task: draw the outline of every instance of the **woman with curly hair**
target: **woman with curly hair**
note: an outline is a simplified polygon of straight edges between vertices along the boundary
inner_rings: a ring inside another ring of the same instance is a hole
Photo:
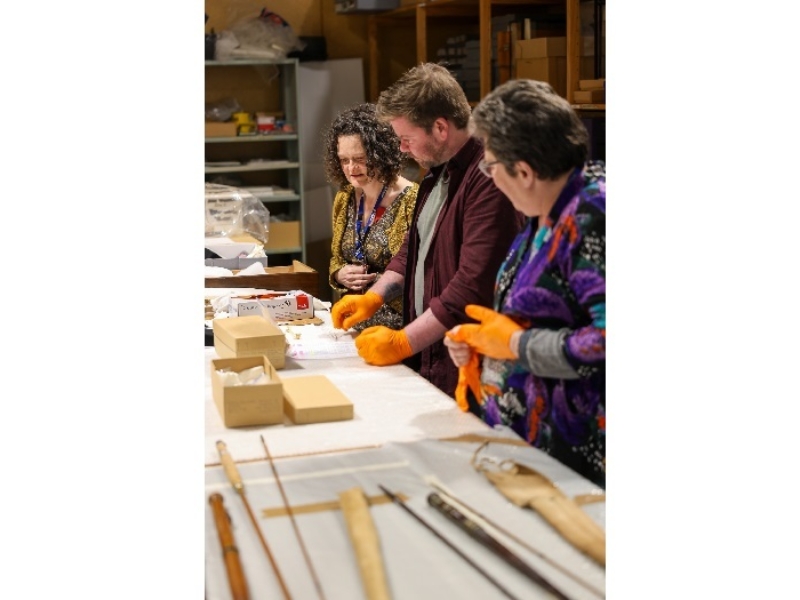
[[[385,267],[401,246],[412,220],[419,186],[400,175],[403,158],[399,139],[389,125],[377,121],[374,104],[364,103],[345,110],[336,117],[324,135],[324,166],[327,179],[340,189],[334,199],[332,212],[333,230],[329,279],[332,289],[340,294],[362,294],[374,284],[384,271]],[[369,319],[358,324],[355,328],[359,331],[375,325],[382,325],[395,329],[402,328],[402,299],[398,298],[393,302],[385,304]]]

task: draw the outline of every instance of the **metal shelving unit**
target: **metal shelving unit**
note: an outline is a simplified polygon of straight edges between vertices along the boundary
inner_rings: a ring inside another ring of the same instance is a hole
[[[305,263],[305,224],[303,220],[303,179],[300,144],[298,94],[298,58],[278,60],[239,59],[223,61],[205,61],[206,73],[206,103],[210,94],[237,95],[237,90],[247,97],[247,102],[241,102],[243,111],[253,113],[271,108],[262,105],[277,94],[285,122],[293,126],[293,131],[264,134],[205,138],[206,167],[204,171],[207,182],[216,176],[230,174],[244,182],[236,187],[250,190],[274,214],[281,214],[299,222],[300,238],[297,245],[264,249],[267,255],[281,256],[279,262],[290,264],[294,259]],[[214,162],[239,162],[215,167]],[[222,81],[221,88],[215,88],[213,81]],[[267,188],[279,188],[273,192]]]

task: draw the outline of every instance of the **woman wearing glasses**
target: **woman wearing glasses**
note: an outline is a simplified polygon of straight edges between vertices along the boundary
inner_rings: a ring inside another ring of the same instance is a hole
[[[470,304],[465,311],[479,323],[457,326],[447,333],[445,343],[463,382],[457,393],[474,405],[485,422],[509,426],[523,438],[598,485],[605,486],[605,168],[602,162],[587,162],[588,134],[572,107],[545,82],[513,79],[490,92],[473,111],[474,133],[485,142],[485,157],[481,168],[527,219],[527,224],[515,239],[497,276],[492,309]]]
[[[400,141],[390,126],[378,122],[375,116],[375,104],[363,103],[343,111],[334,120],[324,135],[324,166],[328,180],[340,188],[335,197],[332,211],[333,231],[329,272],[329,282],[333,290],[341,294],[362,294],[375,283],[401,245],[412,220],[419,185],[401,176],[403,156],[400,150]],[[375,325],[382,325],[394,329],[402,328],[402,299],[398,298],[393,302],[385,304],[369,319],[358,324],[355,329],[359,331]]]

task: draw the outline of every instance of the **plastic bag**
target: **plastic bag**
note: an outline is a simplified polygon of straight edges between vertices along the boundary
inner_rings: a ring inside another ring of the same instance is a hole
[[[210,183],[205,183],[205,237],[228,237],[247,234],[265,246],[268,240],[270,215],[269,211],[263,203],[246,190],[229,186]]]
[[[237,21],[226,31],[221,33],[217,41],[215,55],[217,60],[225,60],[241,58],[276,60],[285,59],[289,53],[295,50],[302,51],[306,44],[295,35],[291,27],[282,17],[264,8],[258,17],[243,18]]]
[[[206,103],[205,108],[205,119],[208,121],[215,121],[224,122],[230,120],[233,114],[243,110],[241,106],[235,98],[227,97],[215,102]]]

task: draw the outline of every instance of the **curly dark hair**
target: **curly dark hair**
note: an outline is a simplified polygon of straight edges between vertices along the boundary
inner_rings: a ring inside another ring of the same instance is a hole
[[[472,113],[472,129],[474,134],[483,140],[486,148],[514,174],[513,165],[518,161],[525,161],[544,179],[551,180],[574,168],[583,166],[588,156],[588,133],[582,122],[567,100],[557,94],[548,83],[525,79],[509,80],[496,88],[480,101]]]
[[[388,124],[380,122],[376,117],[375,103],[362,103],[344,110],[336,117],[323,135],[324,152],[323,162],[327,180],[341,188],[349,184],[338,159],[338,139],[343,136],[355,135],[359,137],[366,153],[366,175],[385,184],[393,182],[400,173],[403,162],[403,154],[400,150],[400,140]]]

